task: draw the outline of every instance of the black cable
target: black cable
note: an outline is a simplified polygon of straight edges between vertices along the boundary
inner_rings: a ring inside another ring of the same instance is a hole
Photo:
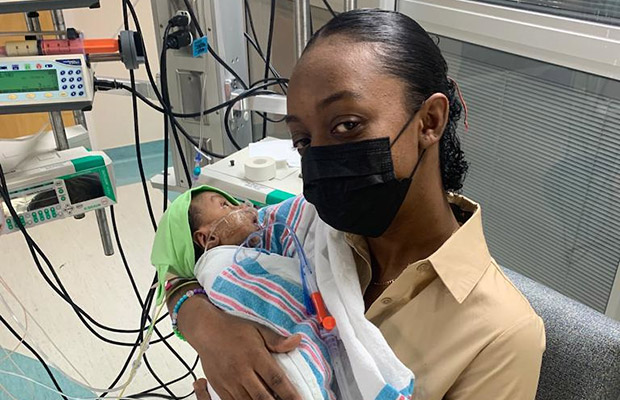
[[[257,51],[262,57],[264,60],[264,54],[260,45],[260,43],[258,39],[258,36],[256,32],[253,20],[253,15],[248,0],[244,0],[245,6],[245,16],[253,36],[253,39],[256,45],[255,47]]]
[[[312,7],[311,4],[308,8],[309,14],[309,20],[310,36],[314,35],[313,16],[312,11]]]
[[[337,15],[336,13],[329,3],[328,0],[323,0],[323,2],[329,12],[331,13],[332,17],[336,17]]]
[[[32,239],[19,219],[16,212],[10,202],[4,173],[0,164],[0,193],[8,208],[11,216],[15,221],[15,223],[22,233],[27,243],[33,259],[39,271],[44,279],[57,295],[72,307],[78,317],[88,330],[104,342],[121,346],[130,346],[133,344],[108,339],[102,336],[92,328],[84,318],[88,320],[96,326],[101,329],[116,333],[139,333],[144,329],[121,329],[109,327],[100,323],[93,318],[74,302],[56,273],[50,261],[33,239]],[[59,287],[54,284],[44,270],[37,255],[37,253],[42,257]]]
[[[237,150],[241,150],[241,146],[235,140],[229,125],[229,118],[234,106],[234,103],[227,107],[224,116],[224,125],[226,134],[229,140]],[[272,91],[258,90],[262,88],[260,86],[249,90],[242,93],[234,99],[235,103],[253,95],[268,94],[278,94]],[[267,84],[269,86],[277,83]]]
[[[266,61],[264,54],[261,53],[257,45],[253,39],[246,33],[248,32],[244,32],[244,35],[246,39],[252,46],[257,52],[259,56],[266,65]],[[275,68],[271,65],[269,65],[270,70],[274,77],[279,78],[281,78],[281,76]],[[287,84],[285,83],[280,83],[280,86],[284,94],[288,93],[287,92]],[[251,84],[250,87],[252,86]]]
[[[137,394],[132,396],[127,396],[130,397],[134,397],[140,395],[145,395],[156,390],[162,389],[161,385],[142,391]],[[177,383],[186,378],[191,374],[189,372],[184,375],[175,379],[165,383],[166,387],[167,386]],[[199,356],[196,356],[194,363],[191,368],[193,370],[196,368],[200,359]]]
[[[167,110],[173,111],[169,96],[167,69],[167,50],[168,52],[167,39],[171,25],[169,24],[164,34],[160,63],[161,79],[161,89],[163,104]],[[165,166],[164,171],[164,211],[166,210],[168,197],[168,173],[167,169],[168,163],[168,156],[169,140],[168,123],[171,122],[171,117],[165,113],[164,118],[165,125],[164,130],[165,141],[164,144],[164,162]],[[183,170],[185,174],[188,185],[191,186],[191,177],[183,149],[181,144],[175,123],[171,123],[172,133],[181,159]]]
[[[180,397],[171,397],[168,395],[166,395],[158,393],[150,393],[138,394],[126,396],[124,397],[130,398],[141,399],[145,398],[146,399],[154,398],[183,400],[188,398],[194,394],[194,390],[188,394],[184,396]]]
[[[142,339],[141,332],[137,337],[134,345],[130,351],[120,371],[116,377],[113,381],[108,387],[110,389],[114,387],[119,382],[129,365],[132,359],[134,354],[138,347]],[[154,295],[154,291],[152,288],[147,295],[145,302],[145,306],[141,315],[140,326],[144,326],[146,323],[146,319],[148,312],[148,308],[152,301]],[[107,392],[100,395],[101,399],[109,393]]]
[[[61,396],[64,400],[68,400],[59,384],[48,365],[47,365],[43,359],[33,347],[13,329],[7,321],[0,314],[0,320],[14,337],[21,342],[23,346],[29,350],[37,359],[40,363],[43,366],[58,392],[60,392]]]
[[[113,230],[119,252],[121,255],[125,269],[127,273],[137,299],[140,304],[143,308],[143,310],[147,309],[141,297],[136,284],[135,279],[132,273],[125,256],[124,255],[124,250],[121,242],[113,205],[110,208]],[[193,368],[190,368],[179,354],[167,343],[166,339],[172,337],[174,333],[172,333],[165,337],[159,331],[155,326],[154,328],[154,332],[160,339],[168,349],[181,363],[189,372],[196,381],[196,377],[193,372]],[[156,273],[153,282],[157,282],[157,275]],[[152,321],[150,317],[147,315],[147,320]]]
[[[138,108],[137,103],[135,75],[133,70],[129,70],[130,79],[130,83],[132,91],[132,104],[133,116],[132,114],[134,129],[134,138],[137,164],[140,177],[148,214],[152,225],[155,230],[157,229],[157,223],[155,218],[151,200],[146,181],[146,177],[142,157],[140,135],[138,117]]]
[[[274,30],[276,7],[276,0],[271,0],[270,18],[269,21],[268,37],[266,53],[265,62],[264,76],[264,80],[267,80],[269,77],[269,67],[271,63],[272,47],[273,42]],[[263,118],[262,131],[262,139],[266,138],[267,134],[267,120]]]
[[[248,88],[247,84],[244,81],[225,61],[221,59],[215,50],[208,43],[208,52],[214,57],[216,61],[228,71],[239,83],[244,89]],[[199,36],[201,37],[205,36],[203,31],[200,25],[197,17],[189,1],[190,0],[183,0],[187,10],[193,22]]]
[[[166,211],[168,203],[168,178],[169,148],[169,123],[168,115],[164,113],[164,132],[163,177],[163,211]],[[163,42],[160,60],[160,76],[162,83],[161,93],[162,95],[162,104],[170,110],[170,105],[167,94],[167,72],[166,68],[167,42],[168,35],[172,25],[169,23],[165,29],[163,37]]]

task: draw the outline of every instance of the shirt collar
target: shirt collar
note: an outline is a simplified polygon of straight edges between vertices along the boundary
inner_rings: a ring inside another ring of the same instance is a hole
[[[420,260],[415,263],[422,263],[426,261],[430,263],[443,283],[458,303],[462,303],[478,283],[491,261],[491,257],[488,250],[482,227],[481,208],[478,204],[461,195],[449,194],[448,201],[456,206],[465,214],[470,214],[469,218],[459,228],[438,250],[425,260]],[[370,255],[366,239],[357,235],[345,234],[346,241],[364,260],[367,264],[366,269],[358,265],[358,272],[363,288],[370,282]]]
[[[478,283],[491,261],[491,257],[484,236],[482,224],[481,209],[479,205],[463,196],[450,194],[448,198],[449,202],[457,206],[463,211],[472,214],[451,237],[434,253],[428,259],[442,281],[459,304],[464,301]]]

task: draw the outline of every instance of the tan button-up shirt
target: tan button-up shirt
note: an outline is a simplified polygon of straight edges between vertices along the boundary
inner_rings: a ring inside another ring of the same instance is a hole
[[[542,356],[545,348],[545,335],[543,322],[523,296],[503,273],[489,253],[482,228],[480,206],[461,196],[451,196],[450,201],[470,216],[454,234],[431,256],[408,266],[371,306],[366,315],[381,331],[400,360],[412,370],[416,376],[414,400],[531,400],[535,398]],[[365,238],[347,234],[347,242],[353,247],[363,291],[368,287],[371,277],[370,256]]]

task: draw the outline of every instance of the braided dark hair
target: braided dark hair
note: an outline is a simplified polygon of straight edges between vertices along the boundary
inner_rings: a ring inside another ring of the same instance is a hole
[[[342,35],[355,42],[381,43],[381,46],[376,46],[377,60],[384,71],[403,80],[406,86],[406,103],[415,111],[420,108],[423,102],[434,93],[443,93],[450,101],[449,120],[440,142],[440,164],[443,188],[447,191],[457,192],[462,189],[468,166],[464,156],[456,130],[463,106],[460,101],[455,83],[447,77],[448,66],[437,45],[419,24],[405,15],[397,12],[375,9],[360,9],[339,14],[315,33],[304,50],[305,53],[321,38],[336,35]]]

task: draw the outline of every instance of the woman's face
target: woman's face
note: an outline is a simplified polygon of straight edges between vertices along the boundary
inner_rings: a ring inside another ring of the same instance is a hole
[[[384,137],[389,137],[392,143],[414,112],[405,102],[405,86],[401,80],[383,71],[375,60],[379,56],[374,47],[381,44],[367,43],[355,43],[340,35],[320,39],[303,56],[295,68],[289,84],[287,122],[294,144],[303,153],[304,146],[324,146]],[[391,149],[397,179],[408,177],[416,164],[420,150],[429,144],[424,136],[425,128],[428,118],[423,106]],[[447,117],[447,103],[445,110],[439,111]]]

